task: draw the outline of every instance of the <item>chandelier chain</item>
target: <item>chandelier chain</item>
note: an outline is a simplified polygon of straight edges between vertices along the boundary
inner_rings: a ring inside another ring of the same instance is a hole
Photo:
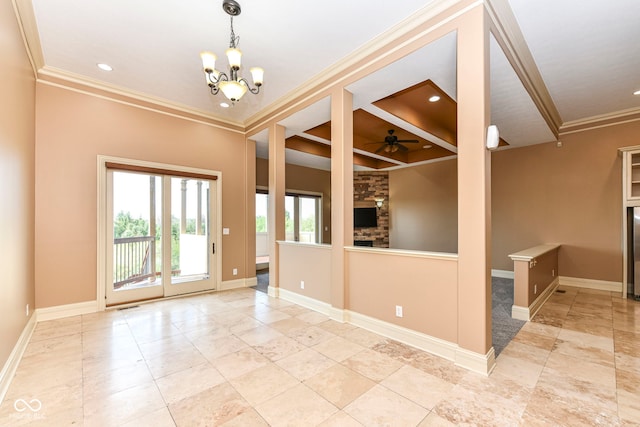
[[[229,47],[231,48],[235,48],[239,45],[240,37],[235,35],[233,24],[233,16],[230,16],[230,43]]]

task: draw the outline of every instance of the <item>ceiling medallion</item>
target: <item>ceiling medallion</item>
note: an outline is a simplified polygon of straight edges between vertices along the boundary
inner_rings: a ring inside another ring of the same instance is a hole
[[[214,96],[220,91],[234,104],[241,99],[244,94],[248,91],[254,94],[258,94],[263,82],[264,69],[258,67],[254,67],[250,69],[254,86],[253,89],[247,80],[238,75],[240,69],[242,52],[238,49],[239,37],[235,35],[233,27],[233,17],[240,15],[241,11],[240,4],[234,0],[223,0],[223,9],[230,17],[230,42],[229,47],[225,52],[227,56],[229,65],[229,70],[228,74],[215,68],[216,55],[208,51],[200,53],[207,84]]]

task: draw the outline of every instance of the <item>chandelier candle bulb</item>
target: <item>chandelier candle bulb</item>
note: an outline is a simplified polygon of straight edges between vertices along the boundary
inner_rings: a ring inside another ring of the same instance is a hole
[[[236,48],[230,48],[226,50],[226,54],[229,62],[229,66],[233,69],[237,70],[240,68],[241,64],[241,58],[242,54],[240,50]]]
[[[258,67],[252,67],[250,70],[254,84],[259,87],[263,84],[264,71],[262,68]]]
[[[200,54],[205,72],[205,73],[209,73],[214,71],[215,69],[215,63],[217,58],[216,55],[210,52],[206,51],[205,51]]]

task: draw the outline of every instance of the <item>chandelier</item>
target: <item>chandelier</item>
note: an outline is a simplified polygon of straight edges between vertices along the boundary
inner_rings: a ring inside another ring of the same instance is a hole
[[[241,12],[240,4],[233,0],[223,0],[223,9],[230,17],[230,42],[229,47],[225,52],[227,56],[229,65],[229,73],[221,72],[215,68],[215,64],[217,57],[211,52],[207,51],[200,53],[207,84],[214,96],[220,91],[233,103],[240,100],[244,94],[248,91],[254,94],[258,94],[263,82],[264,69],[257,67],[250,68],[250,71],[255,87],[252,88],[247,80],[237,75],[240,69],[242,52],[238,49],[239,37],[235,35],[233,27],[233,17],[238,16]]]

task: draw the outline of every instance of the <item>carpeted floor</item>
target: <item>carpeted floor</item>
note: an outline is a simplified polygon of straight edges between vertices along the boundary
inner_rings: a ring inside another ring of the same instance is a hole
[[[513,279],[509,279],[492,277],[492,332],[493,344],[496,356],[505,348],[526,322],[511,318],[511,310],[514,300],[514,288]]]
[[[268,292],[269,276],[269,272],[268,268],[263,270],[259,270],[256,275],[257,277],[257,285],[252,287],[252,288],[262,292],[267,293]]]
[[[492,330],[493,346],[497,357],[508,344],[526,322],[511,318],[511,308],[514,298],[513,279],[507,279],[492,277]],[[257,285],[252,288],[265,293],[267,293],[269,279],[268,270],[261,270],[257,272]]]

